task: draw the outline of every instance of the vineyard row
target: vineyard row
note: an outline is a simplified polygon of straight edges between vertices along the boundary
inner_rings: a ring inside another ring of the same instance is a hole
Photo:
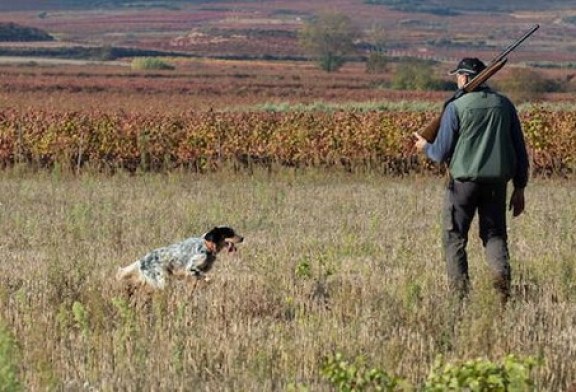
[[[4,109],[0,114],[0,166],[9,167],[15,164],[25,164],[40,168],[49,168],[55,165],[77,170],[87,165],[100,169],[149,170],[157,171],[178,168],[187,168],[198,171],[215,170],[227,161],[239,167],[257,165],[281,165],[299,167],[344,167],[348,169],[372,169],[394,174],[407,174],[414,171],[437,171],[438,167],[418,156],[413,147],[412,133],[426,125],[437,113],[394,112],[374,111],[364,112],[340,111],[331,113],[325,112],[190,112],[173,115],[91,111],[61,112],[34,110]],[[554,112],[539,108],[521,113],[521,120],[532,163],[533,173],[551,175],[572,173],[576,165],[576,139],[572,136],[576,123],[576,112]]]

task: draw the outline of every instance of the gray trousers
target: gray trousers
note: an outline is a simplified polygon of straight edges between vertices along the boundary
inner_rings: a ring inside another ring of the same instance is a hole
[[[511,273],[507,243],[506,218],[506,182],[492,183],[462,182],[450,180],[446,191],[443,212],[443,244],[447,266],[447,271],[450,287],[456,290],[462,295],[466,295],[469,289],[468,261],[466,248],[468,241],[468,234],[474,215],[478,211],[480,237],[484,246],[486,258],[491,269],[495,287],[506,300],[509,296],[511,277]]]

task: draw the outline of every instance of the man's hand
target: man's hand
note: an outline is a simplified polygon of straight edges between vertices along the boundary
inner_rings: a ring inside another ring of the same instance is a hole
[[[412,134],[416,137],[415,146],[418,152],[422,152],[428,143],[421,135],[416,132],[415,132]]]
[[[511,196],[509,206],[509,210],[513,210],[513,217],[516,217],[523,213],[525,207],[524,188],[515,188]]]

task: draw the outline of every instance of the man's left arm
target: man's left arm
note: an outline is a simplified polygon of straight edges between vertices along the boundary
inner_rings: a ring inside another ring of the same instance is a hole
[[[513,212],[514,217],[518,216],[523,213],[525,206],[524,188],[526,187],[528,180],[529,161],[524,139],[519,118],[516,109],[512,106],[512,112],[513,110],[511,135],[513,146],[516,156],[516,171],[512,180],[513,181],[514,189],[510,199],[509,207]]]
[[[511,137],[516,156],[516,172],[513,179],[514,188],[520,188],[522,189],[526,187],[528,180],[528,176],[529,164],[527,151],[523,134],[519,118],[516,109],[512,107],[513,114],[512,117],[512,122]]]

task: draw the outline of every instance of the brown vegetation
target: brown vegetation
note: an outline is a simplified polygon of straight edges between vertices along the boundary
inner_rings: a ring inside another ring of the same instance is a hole
[[[334,112],[208,112],[192,111],[176,115],[86,111],[72,112],[3,110],[0,117],[0,165],[6,167],[24,163],[39,168],[51,168],[55,165],[77,171],[88,165],[91,169],[110,170],[155,170],[164,171],[176,168],[186,168],[202,172],[216,170],[226,164],[240,165],[252,170],[254,165],[302,167],[342,167],[348,170],[367,169],[397,175],[424,171],[430,167],[417,156],[411,137],[413,130],[422,129],[436,113],[391,112],[373,111],[364,112],[344,111]],[[552,112],[536,108],[521,114],[521,120],[531,157],[533,174],[560,175],[572,174],[576,166],[574,159],[575,139],[571,137],[576,119],[575,112]]]
[[[59,111],[78,110],[89,108],[106,111],[123,110],[134,112],[149,112],[176,113],[191,110],[241,110],[253,108],[258,105],[368,102],[391,101],[440,101],[447,96],[447,92],[428,92],[394,91],[382,87],[390,79],[390,74],[367,74],[365,65],[360,63],[346,64],[339,72],[328,74],[317,69],[312,63],[294,62],[166,59],[177,67],[175,72],[156,71],[152,72],[134,72],[127,66],[44,66],[40,63],[29,63],[22,66],[0,66],[0,104],[5,107],[51,109]]]

